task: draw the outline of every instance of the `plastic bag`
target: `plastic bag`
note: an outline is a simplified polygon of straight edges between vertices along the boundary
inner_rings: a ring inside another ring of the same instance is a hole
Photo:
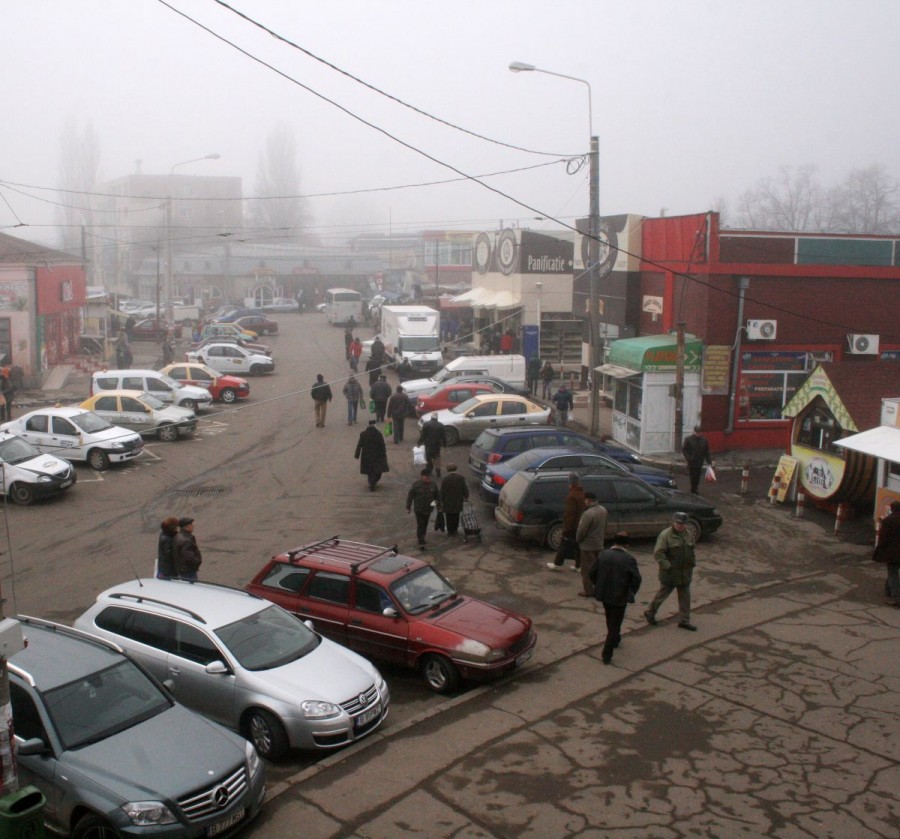
[[[376,408],[374,399],[370,399],[368,408],[369,412],[374,414],[376,412]]]
[[[427,463],[424,444],[423,446],[414,446],[412,450],[413,458],[413,466],[425,466]]]
[[[434,530],[442,532],[445,531],[445,514],[441,511],[439,511],[436,516],[434,526]]]
[[[383,431],[385,437],[390,437],[393,433],[393,425],[392,420],[388,420],[385,424]]]
[[[707,465],[705,469],[704,477],[704,481],[708,483],[716,482],[717,478],[714,469],[711,465]]]

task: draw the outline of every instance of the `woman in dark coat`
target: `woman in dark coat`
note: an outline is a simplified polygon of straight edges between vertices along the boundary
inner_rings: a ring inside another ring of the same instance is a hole
[[[452,536],[457,533],[464,504],[469,498],[469,490],[465,478],[457,472],[457,466],[450,462],[447,466],[447,474],[443,479],[441,483],[442,509],[445,515],[445,524],[448,536]]]
[[[370,420],[366,429],[361,432],[359,438],[354,457],[360,461],[360,473],[367,476],[370,491],[375,491],[376,486],[382,475],[389,470],[383,433],[377,429],[377,420]]]
[[[173,544],[174,537],[178,529],[178,519],[174,517],[168,517],[161,522],[158,544],[157,569],[157,579],[172,579],[175,575]]]

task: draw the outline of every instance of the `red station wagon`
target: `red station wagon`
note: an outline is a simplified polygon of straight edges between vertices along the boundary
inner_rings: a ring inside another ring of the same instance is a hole
[[[495,388],[488,384],[472,383],[456,383],[439,387],[434,390],[419,395],[416,401],[416,413],[419,418],[428,413],[451,408],[466,401],[474,396],[495,392]]]
[[[537,640],[530,618],[458,593],[439,572],[423,560],[399,554],[396,547],[387,548],[333,538],[299,547],[273,557],[245,588],[305,619],[314,620],[317,631],[367,657],[420,670],[427,685],[437,693],[453,692],[462,680],[481,681],[509,672],[525,663],[532,655]]]
[[[236,399],[249,397],[250,389],[248,382],[242,378],[221,373],[199,362],[177,362],[164,367],[160,372],[181,383],[204,387],[209,390],[214,400],[223,402],[227,404],[233,403]]]

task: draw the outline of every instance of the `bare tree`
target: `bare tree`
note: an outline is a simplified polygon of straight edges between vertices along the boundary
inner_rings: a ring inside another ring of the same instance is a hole
[[[891,177],[883,164],[874,164],[851,171],[842,183],[828,194],[833,210],[832,229],[837,232],[850,233],[885,234],[897,232],[900,227],[900,206],[897,201],[898,183],[896,178]]]
[[[300,197],[300,175],[296,160],[296,146],[292,129],[284,122],[275,125],[268,135],[264,152],[260,155],[258,164],[256,198],[253,202],[251,212],[256,226],[267,228],[269,236],[311,243],[315,238],[310,231],[312,216],[308,209],[306,200]]]
[[[74,117],[69,117],[64,124],[60,137],[59,183],[60,187],[58,214],[60,221],[60,244],[63,249],[74,250],[80,248],[82,228],[91,229],[94,224],[97,207],[97,186],[100,182],[101,149],[99,140],[90,122],[80,126]]]
[[[762,179],[754,189],[747,190],[739,196],[737,219],[741,226],[763,230],[802,231],[819,229],[818,224],[821,220],[821,209],[825,203],[823,191],[816,178],[816,168],[810,164],[797,167],[783,166],[776,177]]]

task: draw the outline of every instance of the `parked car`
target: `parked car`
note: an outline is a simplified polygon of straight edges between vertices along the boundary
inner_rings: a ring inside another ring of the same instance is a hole
[[[641,462],[639,457],[633,452],[614,443],[601,441],[595,438],[561,427],[549,426],[523,429],[498,428],[485,430],[474,442],[469,453],[469,468],[479,479],[483,474],[487,466],[502,462],[532,448],[562,446],[579,448],[606,456],[620,462],[637,464]]]
[[[169,442],[177,440],[181,436],[190,436],[195,433],[197,420],[194,412],[189,409],[167,404],[148,393],[135,390],[117,390],[115,391],[102,391],[81,403],[81,407],[92,411],[112,424],[135,431],[144,436],[155,436],[162,441]]]
[[[75,485],[77,478],[74,468],[71,463],[49,454],[43,454],[28,442],[8,431],[0,430],[0,481],[4,497],[21,506],[28,506],[36,500],[47,498],[62,493]]]
[[[90,385],[90,395],[94,395],[106,390],[135,390],[148,393],[156,397],[162,402],[196,411],[206,408],[211,404],[212,396],[207,389],[179,382],[158,371],[134,369],[96,371],[92,375]]]
[[[478,383],[455,383],[438,387],[433,390],[420,394],[416,399],[416,415],[420,417],[428,413],[452,408],[472,398],[473,396],[496,392],[491,385]]]
[[[273,353],[272,349],[267,345],[242,339],[231,336],[208,337],[201,341],[192,343],[190,352],[195,352],[203,348],[212,344],[216,344],[229,343],[234,344],[252,353],[271,357]]]
[[[171,323],[162,319],[148,318],[136,322],[132,332],[133,340],[138,341],[152,341],[161,340],[165,338],[167,334],[176,339],[182,338],[182,327],[180,323]]]
[[[45,797],[43,822],[54,834],[84,839],[120,839],[145,836],[163,839],[191,839],[229,835],[255,817],[265,796],[265,770],[253,745],[241,737],[201,717],[174,701],[166,689],[115,645],[66,626],[28,617],[19,617],[28,644],[9,658],[9,695],[15,726],[16,758],[20,782],[36,786]],[[32,836],[23,827],[6,835]]]
[[[133,459],[143,452],[144,442],[139,434],[111,424],[106,420],[86,409],[78,407],[39,408],[0,426],[0,430],[10,431],[27,441],[42,453],[55,455],[69,461],[85,462],[95,470],[107,470],[111,464]]]
[[[220,336],[239,338],[250,341],[256,341],[258,337],[257,333],[251,330],[242,329],[235,324],[230,322],[217,322],[206,324],[201,331],[200,340],[212,337],[222,337]]]
[[[160,372],[178,382],[205,388],[209,391],[214,401],[221,401],[227,404],[233,403],[237,398],[246,398],[250,392],[249,383],[243,378],[222,374],[204,364],[196,363],[174,363],[163,368]]]
[[[389,689],[377,669],[361,656],[318,635],[307,624],[270,602],[240,590],[210,583],[148,579],[132,580],[100,593],[95,604],[74,622],[76,627],[116,642],[160,680],[167,680],[176,699],[207,717],[244,734],[264,758],[279,758],[290,749],[325,750],[349,744],[375,731],[388,714]]]
[[[712,504],[696,495],[679,491],[656,488],[631,475],[594,474],[581,474],[581,482],[585,490],[596,492],[598,502],[608,510],[606,531],[608,539],[620,530],[626,532],[633,538],[654,538],[671,523],[675,511],[687,512],[689,518],[687,526],[696,541],[714,532],[722,525],[722,518]],[[544,544],[556,551],[562,537],[562,523],[566,496],[568,491],[568,474],[564,472],[540,472],[520,471],[511,477],[501,490],[495,516],[498,527],[515,537]]]
[[[263,315],[244,315],[234,320],[233,323],[242,329],[256,333],[258,335],[273,335],[278,333],[278,323]]]
[[[270,357],[253,353],[232,343],[213,343],[187,353],[186,357],[189,362],[197,362],[205,364],[222,373],[242,373],[253,376],[274,372],[275,364]]]
[[[444,433],[445,441],[448,446],[456,444],[462,440],[475,440],[481,432],[488,428],[545,424],[549,422],[550,408],[539,404],[523,397],[503,394],[486,394],[477,396],[453,408],[437,412],[437,418],[445,427]],[[426,419],[424,416],[419,422],[420,428]]]
[[[579,474],[593,473],[632,474],[650,485],[672,489],[678,486],[669,471],[641,464],[628,464],[619,462],[601,454],[574,447],[551,447],[532,449],[500,463],[489,465],[483,475],[480,487],[481,498],[496,505],[503,486],[519,471],[543,472],[556,471],[575,472]]]
[[[264,311],[260,309],[241,307],[229,306],[223,308],[223,310],[214,314],[210,321],[217,323],[228,323],[233,322],[240,317],[252,315],[263,315]]]
[[[420,671],[429,688],[440,693],[455,691],[461,679],[481,681],[509,672],[524,664],[531,657],[537,640],[531,619],[503,608],[457,593],[449,581],[424,561],[382,547],[341,540],[336,537],[283,552],[267,562],[246,588],[300,617],[313,620],[320,632],[368,657]]]
[[[265,304],[261,307],[264,313],[291,313],[299,311],[299,303],[296,299],[290,298],[275,298],[269,303]]]

